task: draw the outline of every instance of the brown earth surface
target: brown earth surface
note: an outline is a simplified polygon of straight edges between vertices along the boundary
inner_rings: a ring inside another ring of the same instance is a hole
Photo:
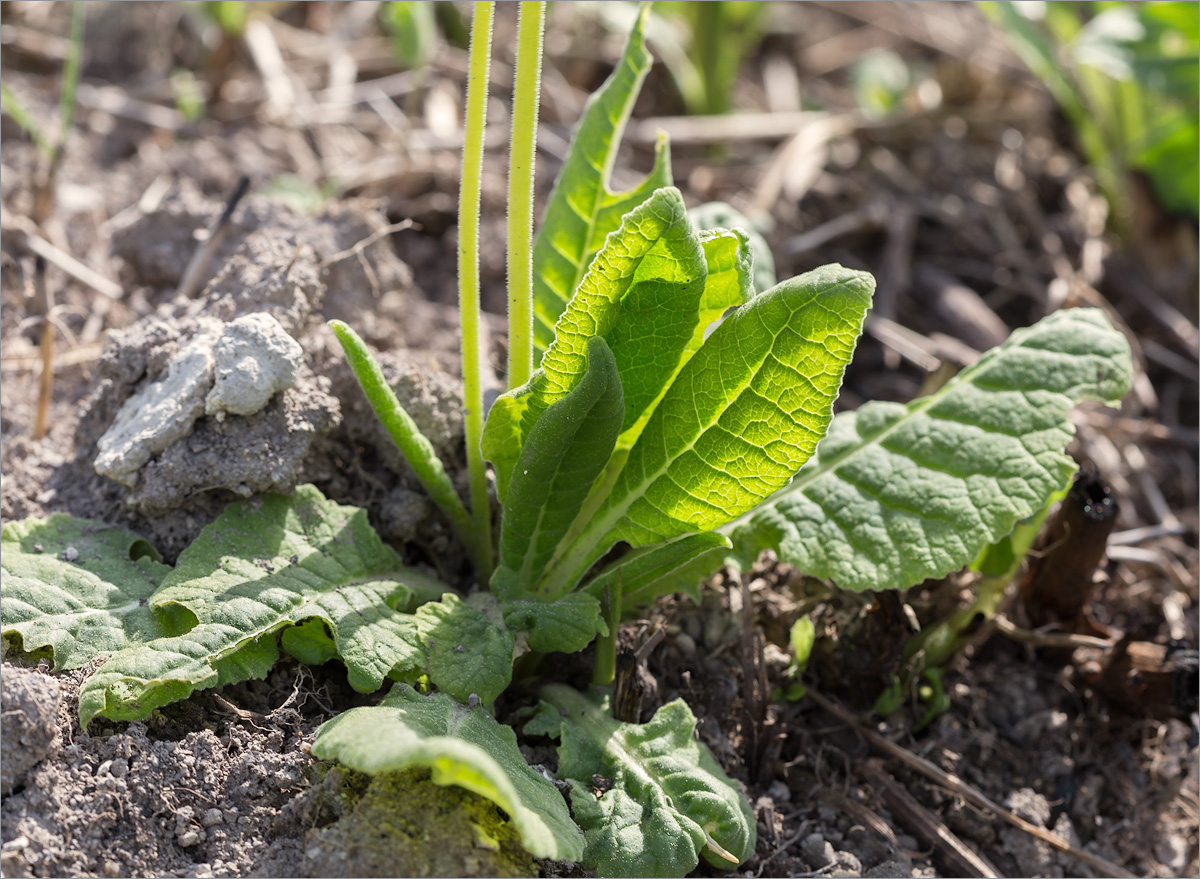
[[[1103,876],[1110,865],[1143,877],[1200,873],[1194,652],[1197,642],[1197,227],[1138,200],[1128,240],[1106,233],[1108,210],[1052,102],[971,5],[938,3],[775,4],[761,45],[744,60],[732,105],[760,117],[681,117],[682,104],[661,63],[648,78],[618,162],[618,185],[650,167],[656,129],[671,131],[674,175],[689,205],[726,200],[761,226],[783,279],[830,261],[874,272],[880,289],[838,406],[915,397],[1017,328],[1070,305],[1101,306],[1133,343],[1138,381],[1119,410],[1081,406],[1070,451],[1118,502],[1099,566],[1041,548],[1050,577],[1082,577],[1095,586],[1086,611],[1091,641],[1064,646],[1014,594],[945,669],[949,708],[925,726],[916,692],[887,719],[868,714],[910,634],[969,604],[972,580],[961,574],[895,595],[844,595],[768,557],[740,578],[721,571],[702,588],[702,600],[665,598],[621,631],[626,648],[666,631],[637,676],[643,715],[681,695],[699,718],[698,734],[745,791],[758,819],[758,850],[738,871],[753,876]],[[468,590],[470,565],[367,407],[324,321],[343,318],[380,352],[389,378],[465,491],[458,371],[454,226],[465,52],[441,43],[424,79],[388,80],[399,69],[377,22],[350,3],[283,4],[263,25],[284,63],[274,74],[239,43],[220,66],[219,39],[180,3],[89,3],[82,90],[49,214],[37,215],[38,151],[9,116],[2,117],[3,283],[0,521],[64,512],[123,524],[146,535],[170,562],[232,499],[311,481],[337,502],[359,505],[405,558]],[[198,693],[141,723],[77,722],[79,671],[53,675],[5,657],[0,872],[3,876],[582,875],[576,866],[532,862],[509,835],[484,845],[467,828],[504,825],[492,804],[412,775],[372,783],[308,755],[315,728],[338,712],[373,700],[350,689],[343,669],[281,662],[266,679]],[[133,488],[96,474],[97,442],[130,396],[211,327],[265,312],[303,348],[297,381],[253,416],[199,419],[187,436],[155,454]],[[549,21],[538,174],[542,204],[586,96],[610,70],[624,40],[594,4],[554,4]],[[493,369],[503,371],[505,146],[515,9],[502,4],[497,16],[493,121],[485,167],[483,280]],[[67,4],[4,3],[4,83],[47,125],[55,113]],[[33,234],[115,283],[108,297],[50,261],[46,276],[57,340],[47,435],[34,439],[41,375]],[[872,122],[854,112],[848,70],[872,48],[896,51],[920,77],[901,113]],[[195,293],[175,295],[192,252],[242,173],[252,185]],[[790,625],[807,614],[818,626],[807,699],[784,701]],[[190,123],[174,109],[169,77],[181,67],[224,82],[205,119]],[[1140,661],[1152,686],[1131,690],[1124,669]],[[378,81],[353,104],[336,83]],[[563,677],[587,675],[588,654],[563,662]],[[501,721],[520,708],[516,691],[496,704]],[[527,756],[552,763],[546,743],[531,741]]]

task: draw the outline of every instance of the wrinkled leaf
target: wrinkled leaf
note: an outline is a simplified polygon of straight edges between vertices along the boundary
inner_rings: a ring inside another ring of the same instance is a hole
[[[603,504],[546,578],[556,588],[569,590],[592,562],[620,539],[636,547],[648,545],[685,533],[710,530],[747,511],[787,483],[813,451],[831,419],[832,405],[861,329],[875,283],[869,274],[831,265],[787,281],[748,302],[723,321],[687,363],[657,407]]]
[[[492,800],[510,816],[527,850],[536,857],[573,861],[582,858],[582,838],[567,809],[565,802],[553,784],[527,765],[518,748],[513,730],[498,723],[481,708],[469,708],[442,692],[423,696],[407,686],[397,683],[379,706],[354,708],[321,726],[311,749],[319,759],[336,760],[357,771],[374,774],[416,767],[429,767],[435,784],[457,785]]]
[[[148,600],[172,569],[160,563],[161,555],[142,537],[126,529],[57,513],[45,519],[31,519],[5,525],[0,532],[0,607],[2,611],[2,634],[5,639],[19,639],[21,650],[30,653],[49,648],[54,671],[83,667],[97,655],[119,650],[128,645],[171,634],[167,620],[152,613]]]
[[[753,853],[756,836],[755,819],[744,796],[692,734],[697,721],[686,704],[678,699],[661,707],[647,725],[616,722],[607,706],[607,697],[582,695],[565,685],[544,686],[540,694],[551,710],[542,710],[525,729],[530,735],[539,732],[561,736],[559,777],[570,782],[573,813],[585,836],[584,864],[601,876],[644,876],[683,877],[696,867],[701,854],[714,866],[731,870]],[[612,786],[597,797],[594,779],[597,775]]]
[[[440,602],[432,602],[421,606],[416,613],[416,626],[425,654],[424,667],[432,682],[441,690],[464,702],[473,694],[486,704],[491,704],[510,682],[512,669],[513,636],[504,626],[491,595],[483,594],[472,597],[477,606],[465,602],[454,593],[446,593]]]
[[[770,289],[777,284],[773,254],[765,239],[750,220],[725,202],[707,202],[688,211],[689,218],[698,231],[727,230],[739,231],[745,238],[752,256],[751,276],[753,281],[753,293],[760,293]],[[714,270],[710,261],[709,271],[711,276]]]
[[[531,650],[544,653],[556,652],[573,653],[583,650],[597,634],[606,635],[610,632],[601,615],[600,602],[590,594],[571,593],[556,601],[515,600],[502,604],[505,623],[512,632],[527,632],[528,645]]]
[[[425,594],[437,586],[428,578],[404,567],[369,525],[365,511],[328,502],[313,486],[300,486],[292,497],[271,496],[233,504],[183,552],[152,600],[152,605],[177,620],[194,620],[195,627],[181,635],[129,646],[113,655],[80,689],[80,717],[84,725],[97,714],[124,720],[145,718],[153,708],[186,696],[194,690],[266,674],[277,653],[275,633],[295,623],[316,618],[328,624],[339,655],[346,664],[350,683],[362,692],[374,691],[395,667],[420,667],[423,661],[413,617],[407,613],[416,588]]]
[[[572,391],[586,372],[589,340],[596,335],[604,336],[620,373],[625,408],[622,431],[633,425],[656,400],[681,361],[700,319],[706,269],[704,254],[696,233],[687,221],[681,193],[666,187],[626,216],[595,258],[557,325],[555,338],[528,384],[500,396],[490,412],[482,439],[484,456],[496,466],[498,493],[503,501],[511,473],[531,429],[547,407]]]
[[[644,30],[649,12],[648,4],[638,15],[619,64],[600,89],[589,98],[548,204],[533,247],[535,351],[544,351],[554,338],[554,324],[575,292],[608,234],[619,227],[625,215],[643,202],[656,190],[671,184],[670,158],[665,138],[659,140],[652,172],[633,190],[612,193],[608,185],[622,134],[652,60],[645,48]]]
[[[1132,373],[1128,343],[1097,309],[1073,309],[1057,312],[1032,327],[1019,330],[936,393],[904,405],[882,402],[868,403],[855,412],[839,413],[817,454],[786,488],[748,515],[722,529],[732,537],[738,559],[747,566],[767,547],[810,576],[830,579],[840,587],[858,590],[901,588],[960,569],[1010,532],[1018,521],[1039,512],[1052,494],[1064,487],[1077,467],[1062,451],[1074,432],[1067,415],[1074,404],[1089,399],[1115,404],[1129,388]]]

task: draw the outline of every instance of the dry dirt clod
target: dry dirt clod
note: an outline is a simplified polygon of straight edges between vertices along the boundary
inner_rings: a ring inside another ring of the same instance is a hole
[[[56,723],[61,697],[58,680],[33,670],[9,666],[4,669],[3,685],[0,689],[0,793],[6,796],[23,783],[30,770],[54,750],[58,742]]]

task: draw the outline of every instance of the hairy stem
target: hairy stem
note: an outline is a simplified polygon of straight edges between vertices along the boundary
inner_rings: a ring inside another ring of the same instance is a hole
[[[519,387],[529,380],[533,369],[533,302],[532,247],[536,142],[546,0],[523,0],[520,5],[517,38],[517,54],[514,86],[509,174],[507,240],[509,350],[507,382],[509,388]]]
[[[482,583],[487,583],[491,576],[493,564],[490,509],[486,470],[481,448],[484,417],[482,385],[480,330],[479,227],[484,139],[490,68],[493,4],[479,0],[474,5],[469,54],[465,130],[459,210],[459,244],[458,255],[461,350],[464,390],[466,454],[469,476],[477,573]]]
[[[422,434],[411,417],[399,402],[385,378],[380,367],[360,337],[345,323],[335,320],[328,322],[342,346],[349,364],[373,409],[427,493],[449,519],[452,529],[478,568],[485,560],[479,554],[479,542],[471,521],[430,441]]]

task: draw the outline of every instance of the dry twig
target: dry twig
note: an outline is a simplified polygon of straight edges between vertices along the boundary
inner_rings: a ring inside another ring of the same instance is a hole
[[[869,729],[850,712],[822,694],[810,689],[808,694],[817,704],[862,735],[872,746],[904,763],[977,807],[991,812],[1008,823],[1061,851],[1069,854],[1083,862],[1101,875],[1133,879],[1134,875],[1115,863],[1072,845],[1044,828],[1032,824],[997,804],[973,786]]]

